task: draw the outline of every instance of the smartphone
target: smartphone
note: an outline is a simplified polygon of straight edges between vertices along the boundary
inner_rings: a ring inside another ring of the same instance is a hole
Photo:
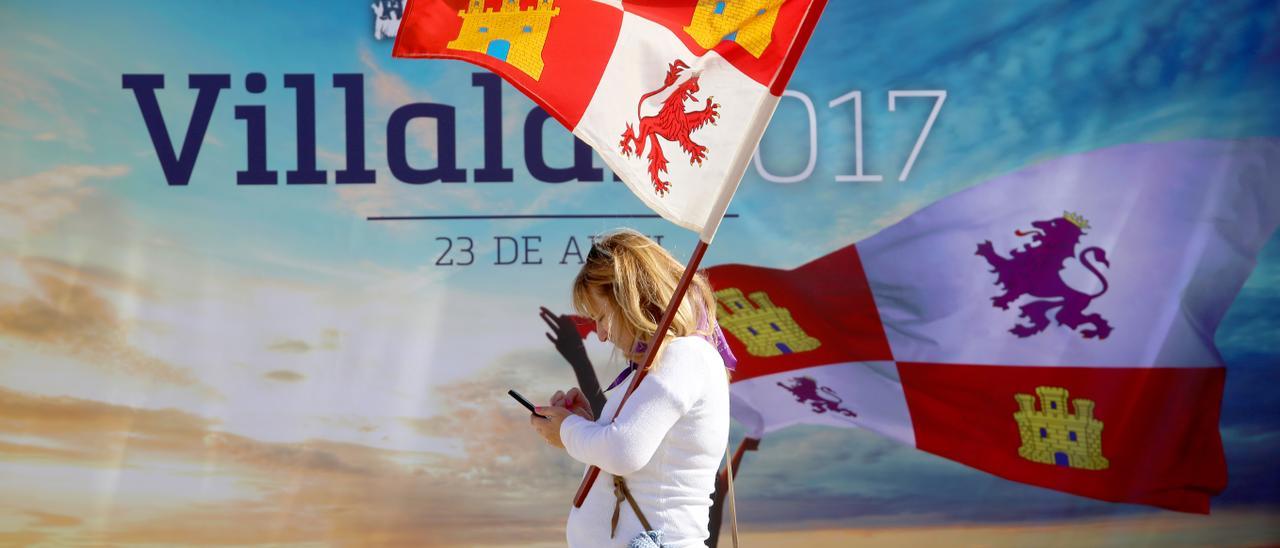
[[[532,414],[541,418],[547,418],[546,416],[539,414],[535,411],[535,406],[515,391],[509,389],[508,394],[510,395],[529,410]]]

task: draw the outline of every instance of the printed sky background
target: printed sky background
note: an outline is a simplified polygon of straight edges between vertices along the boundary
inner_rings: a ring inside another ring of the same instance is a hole
[[[532,103],[503,84],[504,161],[517,175],[513,184],[402,184],[386,168],[386,119],[400,105],[428,100],[457,107],[459,165],[470,170],[483,165],[480,93],[463,62],[390,59],[390,41],[375,41],[368,3],[232,2],[6,3],[0,10],[0,507],[0,544],[220,544],[559,545],[581,465],[536,438],[506,388],[540,399],[575,382],[570,370],[544,338],[538,305],[568,312],[568,286],[577,264],[559,264],[566,242],[616,226],[607,221],[371,222],[367,216],[461,213],[639,213],[644,206],[614,182],[538,183],[524,166],[522,130]],[[1122,143],[1280,136],[1280,8],[1273,1],[1104,2],[831,2],[789,87],[813,100],[819,141],[815,170],[802,182],[777,185],[750,169],[704,265],[734,262],[790,268],[872,234],[945,195],[1045,159]],[[744,541],[758,545],[915,544],[939,539],[994,545],[1076,542],[1088,544],[1259,544],[1280,542],[1280,402],[1271,391],[1280,381],[1280,239],[1273,236],[1216,335],[1228,369],[1221,424],[1231,481],[1208,517],[1100,502],[1003,480],[860,431],[799,426],[770,436],[745,462],[737,487]],[[233,173],[245,165],[245,135],[233,105],[266,104],[270,168],[294,167],[293,94],[281,85],[284,73],[316,73],[320,168],[344,165],[342,96],[328,86],[331,73],[364,73],[368,164],[379,171],[375,186],[236,187]],[[165,74],[160,100],[171,134],[182,135],[194,100],[187,74],[230,73],[234,87],[222,93],[189,186],[167,187],[133,96],[120,85],[124,73]],[[781,105],[760,148],[764,165],[777,174],[799,173],[807,162],[805,109],[790,98]],[[907,101],[888,113],[887,92],[896,89],[946,89],[947,101],[906,182],[895,180],[931,107],[928,100]],[[886,176],[880,183],[837,183],[833,177],[854,172],[853,105],[827,108],[829,100],[862,90],[866,171]],[[493,266],[494,236],[541,236],[542,265]],[[470,267],[434,266],[444,237],[472,236],[478,262]],[[687,257],[696,237],[656,220],[630,223]],[[409,155],[415,166],[434,163],[436,139],[431,123],[410,124]],[[569,164],[571,136],[551,121],[545,130],[549,163]],[[623,366],[601,345],[588,345],[602,378],[610,378]],[[266,93],[247,94],[243,77],[254,70],[268,75]]]

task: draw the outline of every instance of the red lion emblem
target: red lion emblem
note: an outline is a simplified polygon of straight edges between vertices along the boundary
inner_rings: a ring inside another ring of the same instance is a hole
[[[649,174],[656,193],[661,196],[666,194],[670,187],[670,182],[663,181],[659,174],[667,172],[667,161],[659,144],[658,138],[678,142],[690,159],[690,165],[701,164],[706,155],[707,148],[694,142],[691,138],[691,133],[709,122],[714,125],[719,114],[717,109],[721,106],[708,97],[702,110],[685,112],[686,101],[698,101],[694,94],[700,90],[698,75],[694,75],[682,83],[663,101],[661,109],[656,115],[641,117],[639,110],[645,99],[658,94],[674,85],[681,73],[690,67],[682,61],[677,60],[670,64],[663,86],[640,97],[637,107],[637,116],[639,120],[639,134],[635,133],[632,124],[627,124],[620,143],[622,154],[626,156],[639,155],[645,151],[646,139],[649,143]]]

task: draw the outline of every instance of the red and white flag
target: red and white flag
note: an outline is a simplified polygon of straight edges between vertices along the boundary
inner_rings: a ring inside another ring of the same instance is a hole
[[[531,98],[581,140],[595,149],[609,166],[645,204],[675,224],[699,233],[701,241],[710,243],[825,4],[825,0],[638,1],[618,0],[413,0],[407,6],[392,54],[397,57],[461,59],[494,71]]]
[[[1210,497],[1226,487],[1226,469],[1218,426],[1225,370],[1213,343],[1214,330],[1253,267],[1257,253],[1280,223],[1280,139],[1129,144],[1047,161],[949,196],[867,239],[789,271],[727,264],[708,269],[720,306],[718,318],[740,363],[731,387],[733,414],[758,436],[795,423],[865,428],[916,447],[1009,479],[1104,500],[1148,504],[1181,511],[1208,512]]]

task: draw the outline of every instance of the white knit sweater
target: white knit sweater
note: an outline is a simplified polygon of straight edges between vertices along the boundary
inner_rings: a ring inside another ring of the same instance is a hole
[[[624,547],[644,529],[628,503],[623,500],[616,534],[610,539],[610,521],[614,507],[613,474],[624,476],[630,491],[653,528],[663,530],[663,544],[682,548],[703,546],[709,535],[708,522],[715,477],[727,447],[730,422],[728,384],[722,359],[712,345],[698,336],[675,338],[666,344],[659,366],[650,372],[628,400],[616,422],[610,420],[626,388],[616,389],[595,423],[574,415],[567,417],[560,429],[561,440],[570,456],[584,463],[600,467],[602,471],[594,483],[581,508],[570,507],[566,533],[569,548]]]

